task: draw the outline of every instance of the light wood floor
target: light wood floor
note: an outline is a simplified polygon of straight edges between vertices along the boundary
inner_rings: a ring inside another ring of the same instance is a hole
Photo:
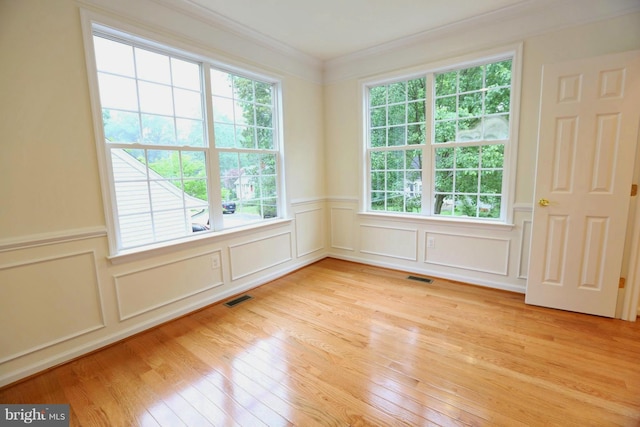
[[[94,426],[200,426],[217,425],[266,426],[463,425],[494,426],[635,426],[640,424],[640,324],[527,306],[522,295],[438,280],[431,284],[406,280],[407,274],[333,259],[324,260],[249,292],[254,298],[231,308],[219,304],[164,325],[0,391],[1,403],[70,403],[71,425]]]

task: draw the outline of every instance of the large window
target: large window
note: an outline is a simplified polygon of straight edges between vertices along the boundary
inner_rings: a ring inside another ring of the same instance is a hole
[[[278,88],[276,82],[218,68],[192,55],[163,48],[96,30],[93,38],[104,142],[99,145],[105,150],[109,192],[107,202],[112,208],[117,251],[188,237],[194,234],[251,224],[278,216],[279,197]]]
[[[501,59],[400,80],[366,86],[367,124],[366,158],[367,169],[368,211],[395,212],[481,219],[504,220],[508,165],[506,158],[511,142],[512,69],[513,57]]]

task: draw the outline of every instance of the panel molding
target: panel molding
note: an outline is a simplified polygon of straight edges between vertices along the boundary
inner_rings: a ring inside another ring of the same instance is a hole
[[[179,258],[166,263],[159,263],[139,269],[132,270],[122,273],[113,275],[119,319],[121,322],[141,315],[188,298],[193,296],[224,285],[223,281],[212,282],[209,286],[190,291],[174,298],[165,301],[161,303],[152,305],[145,308],[128,314],[124,314],[123,301],[121,297],[121,285],[120,280],[125,277],[149,271],[179,263],[193,259],[210,255],[217,255],[221,260],[221,250],[213,250]]]
[[[466,265],[462,263],[456,263],[428,260],[429,253],[428,248],[425,252],[423,263],[438,265],[455,268],[505,276],[508,276],[508,270],[510,255],[510,248],[511,240],[504,238],[488,237],[469,234],[460,234],[436,232],[429,232],[425,231],[424,235],[425,243],[425,247],[427,247],[426,241],[429,235],[440,235],[450,237],[457,237],[469,239],[473,239],[483,241],[493,241],[502,242],[505,244],[504,251],[505,253],[503,263],[502,262],[503,268],[499,270],[493,270]]]
[[[373,250],[363,249],[362,238],[361,234],[361,247],[360,252],[368,254],[388,257],[398,259],[406,260],[414,262],[418,260],[418,230],[415,228],[408,228],[385,226],[381,226],[370,224],[360,224],[360,229],[363,230],[369,228],[379,230],[387,230],[412,234],[413,244],[413,256],[404,256],[390,252],[384,252]]]
[[[341,245],[336,243],[337,239],[335,226],[336,222],[334,219],[334,212],[341,211],[346,211],[350,212],[352,219],[355,218],[356,209],[352,208],[344,207],[331,207],[330,212],[330,234],[331,244],[330,242],[332,248],[345,250],[352,251],[356,251],[352,244],[352,246]],[[353,227],[353,220],[351,222],[351,230]]]
[[[292,239],[290,230],[284,232],[250,240],[237,244],[228,246],[231,262],[231,280],[235,281],[253,274],[272,268],[276,266],[292,260],[291,243]],[[281,259],[277,259],[270,263],[248,271],[238,274],[233,262],[235,255],[233,253],[241,248],[265,242],[285,235],[288,239],[288,256]]]
[[[4,363],[74,339],[106,327],[104,303],[101,291],[100,279],[97,270],[97,266],[96,255],[94,250],[71,252],[56,256],[42,257],[22,262],[13,263],[0,266],[0,271],[48,262],[72,258],[79,256],[90,255],[91,259],[91,267],[96,288],[95,291],[97,298],[98,308],[98,312],[100,323],[76,331],[72,333],[63,335],[35,346],[30,347],[24,350],[11,354],[0,359],[0,364]]]
[[[324,250],[324,237],[321,237],[321,242],[316,242],[316,246],[308,248],[306,251],[298,251],[302,245],[300,238],[303,234],[306,229],[305,227],[300,227],[300,224],[302,216],[313,213],[320,213],[321,220],[320,224],[315,225],[320,228],[321,232],[320,231],[321,236],[324,236],[324,224],[322,212],[325,208],[319,207],[317,208],[311,208],[299,211],[295,213],[296,235],[296,256],[301,257],[315,253]]]

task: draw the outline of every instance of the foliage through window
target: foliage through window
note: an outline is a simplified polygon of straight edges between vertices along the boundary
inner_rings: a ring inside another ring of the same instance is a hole
[[[367,149],[369,209],[373,211],[411,213],[444,216],[497,219],[504,218],[505,150],[509,144],[512,82],[512,57],[499,61],[437,73],[429,73],[420,77],[367,87],[368,140]]]
[[[117,251],[189,236],[196,232],[245,225],[278,216],[278,195],[277,84],[213,68],[210,64],[144,45],[123,40],[111,35],[96,32],[93,38],[106,151],[117,239]],[[215,177],[212,171],[219,171],[219,176]]]

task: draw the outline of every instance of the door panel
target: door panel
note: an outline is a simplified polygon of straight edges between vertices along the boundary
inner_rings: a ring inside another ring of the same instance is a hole
[[[615,315],[619,279],[623,253],[640,115],[640,51],[635,51],[544,66],[543,74],[535,197],[529,270],[526,297],[526,303],[611,317]]]

